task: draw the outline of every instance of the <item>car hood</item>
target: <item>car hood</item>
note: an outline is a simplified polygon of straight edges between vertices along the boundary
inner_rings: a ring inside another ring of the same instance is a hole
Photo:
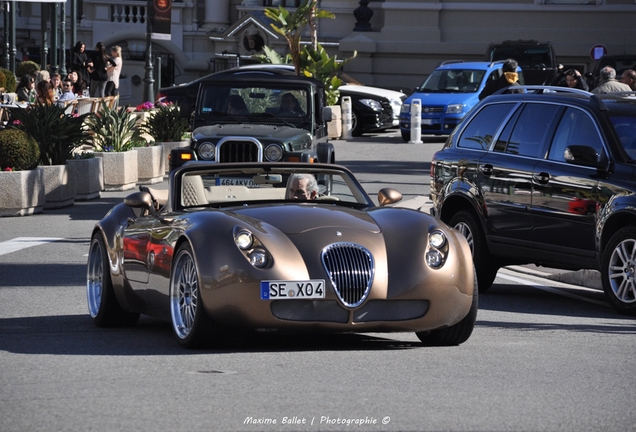
[[[287,235],[301,234],[320,229],[331,228],[341,230],[361,230],[378,234],[381,231],[376,221],[365,212],[346,207],[331,205],[304,203],[305,204],[270,206],[266,207],[258,206],[238,209],[231,212],[238,218],[256,226],[263,222],[274,227]]]
[[[379,96],[384,97],[390,100],[403,100],[405,97],[404,93],[399,92],[391,90],[363,85],[342,85],[337,89],[342,93],[346,94],[348,93],[360,95]]]
[[[193,139],[199,139],[205,137],[245,136],[247,136],[261,139],[265,138],[269,138],[273,140],[286,140],[303,135],[310,135],[307,130],[290,126],[282,125],[268,125],[245,123],[240,124],[221,124],[197,127],[193,133]]]
[[[478,92],[464,93],[426,93],[416,92],[411,95],[404,103],[412,103],[412,100],[417,98],[421,100],[423,106],[428,105],[445,105],[462,103],[465,104],[474,100],[475,105],[478,101]]]

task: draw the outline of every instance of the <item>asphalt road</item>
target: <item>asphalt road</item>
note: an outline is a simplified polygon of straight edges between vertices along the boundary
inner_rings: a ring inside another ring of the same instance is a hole
[[[96,329],[87,315],[84,282],[90,231],[94,223],[127,193],[104,193],[100,199],[23,218],[0,218],[0,431],[174,431],[352,431],[636,431],[636,336],[636,320],[615,314],[600,292],[506,269],[501,270],[493,287],[481,297],[476,328],[471,338],[460,347],[422,348],[414,334],[359,334],[313,337],[265,335],[239,338],[221,350],[185,351],[174,341],[169,324],[143,317],[134,329]],[[405,144],[395,132],[335,142],[338,161],[354,170],[371,195],[383,187],[395,187],[403,192],[407,203],[428,195],[430,155],[441,145],[438,138],[422,144]]]

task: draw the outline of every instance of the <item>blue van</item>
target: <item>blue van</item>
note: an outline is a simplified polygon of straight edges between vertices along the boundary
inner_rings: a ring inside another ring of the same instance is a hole
[[[410,139],[410,118],[411,100],[420,98],[422,106],[421,121],[422,134],[449,135],[472,107],[479,102],[479,95],[489,80],[495,80],[499,78],[504,61],[490,62],[473,62],[453,61],[444,63],[435,70],[413,94],[406,99],[402,106],[399,119],[399,125],[402,137],[407,143]],[[524,84],[523,75],[518,67],[519,83]]]

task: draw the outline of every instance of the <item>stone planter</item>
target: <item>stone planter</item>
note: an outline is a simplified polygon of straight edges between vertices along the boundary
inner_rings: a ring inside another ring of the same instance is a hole
[[[53,209],[67,207],[73,205],[76,193],[75,182],[73,181],[71,173],[72,169],[67,165],[45,165],[40,167],[43,172],[43,179],[45,198],[44,209]]]
[[[342,133],[342,111],[340,105],[330,106],[332,113],[332,120],[329,122],[327,122],[327,127],[328,137],[336,139],[341,137]]]
[[[169,160],[170,150],[181,147],[188,147],[191,141],[185,140],[184,141],[168,142],[156,142],[155,145],[160,145],[163,149],[163,157],[162,155],[163,161],[164,173],[169,173],[170,168],[169,167]]]
[[[156,146],[142,147],[136,147],[138,163],[138,184],[152,184],[161,182],[163,179],[164,171],[163,150],[161,146],[154,145]]]
[[[45,196],[43,178],[43,170],[39,167],[33,170],[23,171],[4,171],[0,172],[0,210],[0,216],[21,216],[42,213],[45,201]]]
[[[104,188],[103,167],[103,160],[100,158],[91,158],[89,159],[72,159],[67,161],[67,165],[72,168],[71,174],[76,188],[76,195],[75,200],[89,200],[101,197],[101,192]]]
[[[120,191],[134,189],[138,180],[138,170],[137,149],[124,152],[95,152],[96,157],[102,158],[103,164],[104,191]]]

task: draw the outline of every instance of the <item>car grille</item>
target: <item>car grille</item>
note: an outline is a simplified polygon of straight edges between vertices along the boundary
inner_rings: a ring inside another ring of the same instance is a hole
[[[252,142],[240,141],[225,141],[220,149],[220,153],[219,162],[223,163],[232,162],[258,162],[258,145]]]
[[[346,307],[355,307],[361,304],[366,298],[370,290],[374,274],[374,265],[373,258],[369,251],[361,246],[350,243],[337,243],[326,247],[322,252],[322,261],[332,283],[339,298]]]
[[[444,107],[438,106],[422,106],[422,113],[426,114],[427,113],[440,113],[444,111]]]

